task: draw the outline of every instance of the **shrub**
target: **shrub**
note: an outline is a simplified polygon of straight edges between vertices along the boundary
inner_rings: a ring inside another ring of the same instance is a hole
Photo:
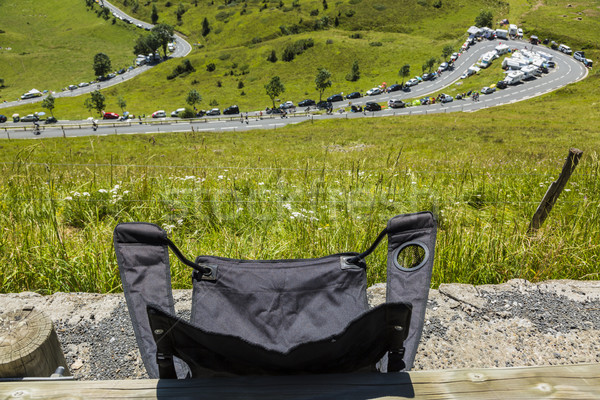
[[[231,54],[227,53],[223,54],[221,54],[218,58],[223,61],[224,61],[230,58],[231,56]]]
[[[189,60],[185,59],[172,71],[172,73],[167,76],[167,80],[171,80],[179,76],[183,77],[188,75],[189,73],[194,72],[196,71]]]
[[[213,63],[209,63],[208,65],[207,63],[206,70],[209,72],[215,71],[216,67],[217,66]]]
[[[351,9],[345,12],[346,17],[350,17],[349,18],[355,15],[355,11]]]
[[[239,81],[238,84],[238,89],[240,89],[244,88],[244,84],[243,81]]]
[[[378,47],[382,46],[382,43],[380,42],[370,42],[369,45],[374,47]]]
[[[182,118],[194,118],[195,116],[195,112],[191,109],[192,108],[186,107],[184,111],[179,114],[179,117]]]
[[[274,63],[277,61],[277,58],[275,50],[272,50],[268,57],[267,56],[267,61]]]
[[[334,43],[335,42],[331,39],[329,39],[326,41],[326,45],[327,43],[329,45]]]
[[[318,9],[314,9],[310,11],[310,15],[313,16],[318,16],[319,12],[319,10]]]
[[[355,39],[361,39],[363,37],[361,33],[355,33],[350,35],[350,38]]]

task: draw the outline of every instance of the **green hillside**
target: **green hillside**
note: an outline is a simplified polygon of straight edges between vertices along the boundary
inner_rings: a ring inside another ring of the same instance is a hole
[[[133,58],[132,45],[138,34],[135,28],[120,21],[113,24],[111,19],[105,20],[87,9],[83,0],[0,0],[0,69],[0,77],[5,83],[5,88],[0,89],[0,101],[13,101],[30,89],[59,91],[70,84],[74,84],[95,79],[92,67],[93,57],[97,52],[105,52],[111,59],[113,68],[130,65]]]
[[[566,1],[532,5],[522,0],[482,3],[477,1],[441,0],[396,1],[382,0],[374,3],[358,0],[328,2],[325,10],[323,0],[267,1],[185,1],[179,2],[118,0],[119,6],[139,18],[150,21],[152,7],[156,6],[159,22],[171,23],[195,46],[188,58],[197,71],[168,81],[168,76],[182,60],[173,59],[161,64],[139,77],[104,91],[107,97],[107,109],[118,110],[117,101],[119,95],[126,99],[129,111],[135,114],[149,114],[158,109],[169,110],[184,106],[187,93],[193,88],[198,90],[203,98],[199,108],[224,107],[237,103],[242,110],[254,110],[271,105],[263,87],[272,76],[279,75],[286,89],[280,100],[319,99],[314,86],[314,79],[318,66],[332,71],[333,85],[325,94],[366,90],[383,82],[392,83],[402,81],[397,72],[403,64],[410,64],[412,76],[422,73],[422,65],[431,57],[440,60],[443,47],[449,44],[457,49],[464,39],[466,29],[482,9],[493,11],[495,21],[507,16],[522,26],[527,34],[534,33],[568,43],[574,48],[585,48],[591,58],[597,57],[600,20],[596,3],[590,0],[568,5]],[[80,51],[65,64],[79,74],[77,79],[64,78],[70,73],[53,64],[39,62],[38,53],[20,57],[37,67],[39,72],[30,75],[31,68],[18,76],[2,73],[9,87],[0,93],[9,98],[34,86],[39,89],[58,84],[76,83],[90,77],[90,59],[96,51]],[[130,25],[98,19],[93,11],[86,11],[83,0],[67,0],[60,3],[63,8],[76,8],[99,29],[116,37],[121,56],[106,50],[114,60],[130,60],[133,40],[139,33]],[[84,97],[57,100],[55,110],[60,119],[83,118],[89,115],[83,106]],[[302,42],[313,44],[289,61],[283,61],[284,51]],[[345,80],[354,61],[358,62],[361,76],[356,82]],[[39,104],[14,108],[4,113],[28,113],[41,110]],[[266,61],[273,50],[277,55],[277,62]],[[72,31],[49,26],[48,30],[60,30],[65,35]],[[209,28],[204,36],[202,28],[205,17]],[[176,15],[181,5],[183,12],[180,23]],[[214,71],[207,71],[208,64],[214,64]],[[57,64],[66,58],[53,57]],[[42,54],[49,52],[46,42]],[[42,70],[49,70],[53,73],[43,75]],[[97,41],[87,47],[95,49]],[[17,59],[9,65],[19,65]]]

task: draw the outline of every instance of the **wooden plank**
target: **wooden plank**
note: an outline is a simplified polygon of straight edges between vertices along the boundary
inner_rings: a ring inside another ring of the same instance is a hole
[[[551,398],[578,399],[600,399],[600,364],[583,364],[581,365],[514,368],[422,371],[393,374],[361,374],[266,377],[207,378],[188,380],[128,380],[112,381],[10,382],[0,383],[0,398],[42,399],[53,398],[84,399],[163,399],[197,398],[222,400],[255,398],[284,400],[311,399],[329,399],[352,400],[386,398],[441,399],[545,399]]]

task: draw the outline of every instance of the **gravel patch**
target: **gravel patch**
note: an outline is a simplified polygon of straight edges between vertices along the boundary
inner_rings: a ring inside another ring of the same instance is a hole
[[[459,284],[441,285],[439,289],[430,291],[421,343],[416,357],[414,370],[554,365],[589,363],[600,363],[600,281],[552,281],[535,284],[522,280],[512,280],[504,284],[476,286]],[[57,293],[50,296],[42,296],[32,293],[0,294],[0,302],[5,310],[33,306],[49,315],[53,322],[70,369],[75,378],[85,380],[138,379],[147,377],[136,343],[126,304],[122,294]],[[191,290],[174,290],[177,313],[184,318],[189,318],[191,303]],[[369,288],[368,297],[371,305],[379,304],[385,300],[385,285],[379,284]]]

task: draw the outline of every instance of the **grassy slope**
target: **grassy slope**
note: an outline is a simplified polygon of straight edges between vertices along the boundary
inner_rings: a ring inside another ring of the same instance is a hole
[[[111,20],[105,21],[86,9],[84,1],[80,0],[1,0],[0,5],[0,27],[6,32],[0,34],[0,75],[5,81],[6,87],[0,91],[1,100],[13,100],[32,88],[57,91],[69,85],[94,79],[92,64],[94,55],[99,52],[105,52],[111,59],[113,68],[129,65],[132,60],[132,44],[137,36],[134,28],[121,22],[112,25]],[[7,46],[13,50],[6,50]]]
[[[367,89],[384,81],[389,83],[399,81],[397,73],[400,66],[406,63],[412,65],[413,74],[420,73],[422,64],[430,57],[439,57],[442,48],[448,44],[459,46],[465,30],[479,10],[478,2],[445,1],[439,10],[424,2],[395,2],[387,0],[377,3],[377,8],[366,2],[331,2],[327,11],[322,11],[322,1],[302,1],[299,8],[288,4],[280,9],[275,2],[260,13],[260,2],[248,1],[246,15],[240,15],[244,3],[227,7],[200,1],[197,8],[183,1],[189,8],[177,29],[188,35],[191,43],[200,42],[205,46],[192,52],[189,58],[197,71],[184,78],[169,81],[165,78],[180,61],[170,60],[133,81],[107,91],[108,109],[116,107],[116,100],[120,94],[127,98],[129,111],[138,114],[148,114],[157,109],[174,109],[184,104],[185,95],[192,88],[198,89],[204,98],[201,108],[209,108],[209,102],[214,99],[222,107],[237,103],[243,109],[263,107],[269,104],[269,98],[265,95],[264,86],[273,74],[281,76],[286,88],[284,98],[298,101],[306,97],[315,98],[314,79],[317,67],[324,67],[333,72],[334,85],[326,94]],[[326,15],[332,20],[339,14],[340,26],[326,30],[304,32],[297,35],[282,36],[279,26],[297,24],[302,20],[312,26],[314,21]],[[62,118],[87,117],[82,98],[56,100],[56,114]],[[290,63],[281,61],[282,50],[294,41],[305,38],[313,38],[316,45]],[[161,21],[175,23],[175,7],[165,8],[163,1],[157,1]],[[362,76],[359,81],[350,83],[344,79],[354,60],[359,60]],[[204,15],[210,20],[212,32],[205,38],[198,33]],[[39,105],[5,111],[25,113],[39,110]],[[267,56],[274,48],[280,60],[274,64],[266,61]],[[138,16],[149,20],[149,7],[140,6]],[[218,66],[214,72],[206,72],[206,64],[213,62]],[[359,32],[364,36],[360,39],[349,39],[350,35]],[[310,16],[310,10],[320,9],[319,16]],[[259,37],[263,42],[253,44],[251,39]],[[382,42],[380,47],[370,46],[374,42]],[[244,89],[238,89],[239,80],[244,83]],[[348,18],[348,10],[352,10],[356,13]],[[226,19],[218,15],[229,15]],[[242,74],[245,68],[249,74]]]

